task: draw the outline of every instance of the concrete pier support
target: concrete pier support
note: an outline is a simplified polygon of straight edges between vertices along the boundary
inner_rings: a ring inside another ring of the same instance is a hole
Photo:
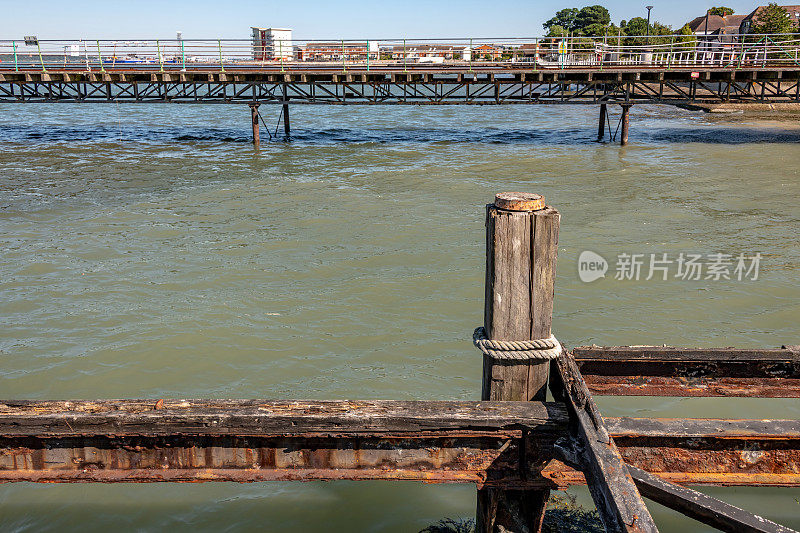
[[[289,99],[286,83],[283,86],[283,113],[284,131],[287,138],[290,134],[290,126],[289,103],[288,105]]]
[[[605,136],[605,130],[607,118],[607,104],[603,102],[600,106],[600,113],[598,127],[598,142],[603,141]]]
[[[253,144],[256,149],[260,149],[260,138],[259,115],[258,109],[261,104],[255,103],[250,103],[249,106],[251,110],[252,126]]]
[[[629,111],[633,104],[622,104],[621,140],[620,141],[621,146],[624,146],[628,144],[629,134],[630,119],[629,115]]]

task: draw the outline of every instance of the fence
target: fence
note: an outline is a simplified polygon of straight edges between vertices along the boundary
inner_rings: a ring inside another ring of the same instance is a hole
[[[737,485],[800,486],[800,422],[791,420],[751,420],[603,418],[592,396],[592,390],[605,394],[800,397],[800,346],[778,350],[684,349],[661,347],[578,348],[569,353],[552,335],[551,327],[560,214],[537,195],[505,192],[486,207],[486,288],[483,326],[475,331],[473,340],[484,356],[481,402],[189,400],[0,401],[0,481],[71,482],[235,481],[373,479],[477,484],[477,532],[540,531],[550,489],[586,482],[607,532],[654,532],[658,530],[641,496],[646,497],[722,530],[787,533],[791,530],[673,482]],[[548,387],[556,401],[545,402]]]
[[[721,68],[767,67],[784,68],[800,68],[800,34],[782,34],[776,35],[745,34],[724,36],[724,42],[713,36],[629,36],[491,39],[447,39],[303,40],[279,41],[276,46],[256,44],[248,39],[148,40],[0,40],[0,71],[96,71],[133,70],[182,71],[191,70],[234,71],[334,69],[378,70],[463,69],[592,69],[634,67],[659,69],[704,67]]]

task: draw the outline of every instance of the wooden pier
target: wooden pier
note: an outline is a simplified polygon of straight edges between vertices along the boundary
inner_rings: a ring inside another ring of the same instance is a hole
[[[555,269],[560,213],[535,194],[504,193],[486,207],[486,293],[484,323],[473,335],[484,359],[481,401],[420,401],[194,400],[0,401],[0,482],[171,482],[307,480],[413,480],[435,483],[471,483],[477,487],[478,532],[539,532],[550,490],[586,482],[607,531],[646,532],[658,531],[643,498],[650,499],[724,531],[787,532],[791,530],[681,485],[690,484],[800,487],[800,422],[793,420],[745,420],[603,417],[591,394],[614,395],[800,397],[800,348],[792,345],[779,349],[710,349],[658,347],[580,347],[569,350],[556,340],[551,329],[555,290]],[[548,387],[555,401],[545,401]]]

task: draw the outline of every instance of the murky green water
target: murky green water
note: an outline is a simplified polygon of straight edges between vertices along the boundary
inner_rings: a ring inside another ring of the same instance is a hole
[[[0,398],[117,398],[128,397],[478,399],[482,362],[470,342],[471,330],[482,322],[484,250],[483,205],[501,190],[540,192],[562,212],[554,331],[566,345],[663,343],[704,346],[772,347],[798,342],[800,309],[800,130],[797,122],[739,116],[719,117],[666,108],[638,106],[632,111],[632,146],[594,144],[596,107],[419,108],[293,107],[293,141],[266,144],[258,155],[248,143],[249,111],[246,106],[28,104],[0,106]],[[0,487],[0,531],[122,530],[415,531],[445,516],[472,516],[474,487],[345,482],[175,485],[7,485]],[[577,278],[577,255],[588,248],[613,261],[619,253],[762,253],[759,280],[617,281],[612,274],[588,285]],[[798,400],[604,398],[599,402],[606,415],[800,418]],[[791,526],[800,527],[800,490],[718,488],[707,491]],[[700,526],[654,504],[655,518],[664,531],[704,530]],[[277,120],[277,108],[263,110],[268,121]]]

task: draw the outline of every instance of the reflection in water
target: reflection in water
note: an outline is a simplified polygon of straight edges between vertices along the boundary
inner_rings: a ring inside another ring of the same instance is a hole
[[[264,143],[259,154],[250,147],[248,106],[72,104],[0,105],[0,359],[0,390],[6,398],[183,397],[476,399],[480,389],[480,358],[470,344],[471,330],[483,320],[483,205],[502,189],[539,192],[562,211],[554,329],[566,345],[663,343],[704,346],[777,346],[797,339],[800,210],[800,155],[796,122],[705,115],[672,108],[637,106],[632,109],[631,146],[594,143],[597,107],[295,107],[291,142]],[[102,529],[121,523],[131,529],[254,529],[415,531],[445,516],[468,516],[474,512],[474,488],[374,483],[145,486],[5,486],[0,489],[0,529]],[[764,257],[759,281],[615,281],[612,274],[588,284],[578,280],[577,257],[586,249],[611,259],[622,253],[758,253]],[[604,398],[600,407],[609,415],[654,416],[799,417],[798,402],[722,399]],[[799,528],[795,490],[713,489],[719,497]],[[698,527],[661,510],[656,517],[665,532]],[[261,107],[267,124],[277,122],[278,108]]]

